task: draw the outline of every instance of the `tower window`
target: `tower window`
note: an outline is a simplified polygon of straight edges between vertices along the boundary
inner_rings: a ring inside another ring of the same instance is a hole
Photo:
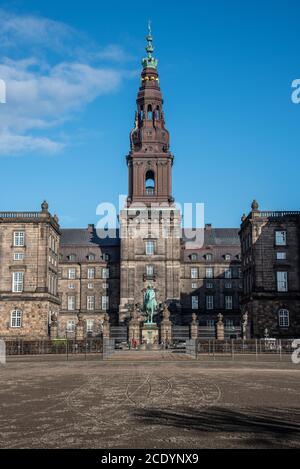
[[[146,241],[145,246],[146,255],[152,255],[154,254],[155,246],[154,241],[150,240],[151,241]]]
[[[146,275],[149,276],[153,276],[154,274],[154,269],[153,265],[147,265],[146,268]]]
[[[155,190],[155,180],[154,173],[152,170],[148,170],[145,177],[145,190],[147,195],[153,195]]]
[[[149,103],[147,110],[147,118],[148,120],[152,120],[152,107]]]
[[[158,120],[160,119],[160,109],[158,105],[156,108],[155,115],[155,119]]]

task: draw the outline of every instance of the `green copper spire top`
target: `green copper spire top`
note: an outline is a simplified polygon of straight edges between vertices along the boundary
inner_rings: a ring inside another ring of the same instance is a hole
[[[157,67],[158,62],[152,55],[154,48],[152,43],[153,39],[151,29],[151,23],[149,20],[148,25],[148,35],[146,36],[147,44],[146,48],[147,56],[147,57],[142,60],[142,64],[143,68],[152,68],[156,69]]]

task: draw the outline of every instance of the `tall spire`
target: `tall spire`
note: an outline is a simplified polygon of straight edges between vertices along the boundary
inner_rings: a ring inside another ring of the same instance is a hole
[[[152,68],[156,69],[157,67],[158,61],[152,55],[153,51],[154,53],[154,48],[152,43],[153,39],[151,29],[151,22],[149,19],[148,26],[148,35],[146,36],[147,44],[146,48],[147,56],[147,57],[142,60],[142,65],[144,69],[147,68]]]

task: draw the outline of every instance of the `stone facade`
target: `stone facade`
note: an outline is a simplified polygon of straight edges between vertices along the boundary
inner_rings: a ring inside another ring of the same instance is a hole
[[[48,337],[50,320],[52,313],[58,314],[60,306],[58,291],[58,257],[60,233],[57,216],[52,217],[48,210],[48,205],[44,201],[41,212],[26,212],[22,213],[8,212],[0,212],[0,336],[11,337],[43,338]]]
[[[299,337],[300,333],[300,212],[270,212],[260,211],[257,202],[253,201],[250,215],[242,217],[240,235],[242,250],[242,264],[244,285],[242,299],[242,309],[249,314],[251,333],[254,337]]]

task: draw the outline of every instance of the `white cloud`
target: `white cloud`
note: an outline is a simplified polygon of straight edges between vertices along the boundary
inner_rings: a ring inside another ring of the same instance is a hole
[[[105,47],[88,47],[89,43],[81,41],[76,51],[77,39],[81,35],[67,25],[47,19],[31,16],[21,16],[11,15],[0,9],[0,20],[3,24],[0,33],[0,41],[3,45],[4,54],[0,64],[0,77],[5,81],[7,91],[6,104],[0,106],[0,155],[10,155],[25,152],[39,151],[54,153],[64,148],[65,144],[56,139],[51,140],[45,133],[47,128],[57,128],[67,120],[71,118],[73,113],[100,96],[117,90],[124,76],[122,69],[115,64],[126,60],[126,55],[122,49],[116,45],[109,45]],[[50,48],[58,57],[55,61],[50,62],[45,53],[45,48]],[[21,40],[23,44],[21,48],[23,52],[22,58],[13,51]],[[66,60],[65,48],[74,41],[73,47],[69,48],[69,60]],[[114,66],[104,66],[101,60],[115,62]]]
[[[9,155],[16,155],[22,153],[27,153],[34,152],[38,151],[42,153],[52,154],[56,153],[60,151],[64,148],[64,144],[62,143],[51,140],[45,137],[37,137],[25,135],[12,134],[4,132],[0,134],[0,154]]]

